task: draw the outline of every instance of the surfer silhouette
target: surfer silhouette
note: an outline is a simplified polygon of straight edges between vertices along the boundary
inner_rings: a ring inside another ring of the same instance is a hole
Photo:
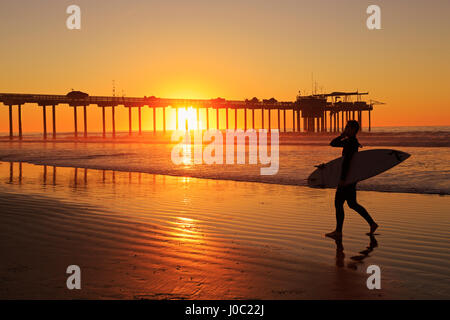
[[[344,131],[341,135],[331,141],[330,145],[333,147],[343,147],[343,159],[340,179],[335,196],[336,220],[336,229],[332,232],[326,234],[327,237],[338,238],[342,236],[342,231],[344,219],[344,208],[343,206],[346,200],[349,207],[361,215],[368,223],[370,227],[369,234],[373,234],[378,227],[365,208],[356,202],[356,183],[348,184],[345,183],[346,176],[349,171],[352,157],[357,152],[359,147],[362,147],[357,140],[356,135],[359,130],[359,123],[354,120],[348,121]]]

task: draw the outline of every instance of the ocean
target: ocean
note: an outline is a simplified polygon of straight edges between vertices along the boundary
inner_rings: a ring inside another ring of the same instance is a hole
[[[43,165],[160,174],[165,175],[266,183],[275,184],[305,186],[307,178],[316,165],[327,162],[341,155],[341,148],[332,148],[327,143],[338,134],[334,133],[307,135],[296,135],[288,134],[280,136],[279,167],[277,174],[265,176],[260,174],[261,164],[253,165],[247,164],[225,164],[219,165],[193,164],[188,161],[180,165],[175,165],[170,158],[174,144],[152,141],[151,134],[146,133],[143,138],[132,141],[124,137],[125,133],[115,142],[101,140],[98,134],[90,134],[88,140],[72,141],[69,132],[59,136],[58,140],[43,142],[34,135],[27,136],[23,142],[0,140],[0,161],[13,162],[24,162]],[[391,192],[450,195],[450,168],[448,164],[450,157],[450,127],[384,127],[374,128],[372,133],[360,133],[359,140],[363,146],[362,150],[381,148],[397,149],[411,154],[410,158],[392,169],[358,184],[358,190]]]

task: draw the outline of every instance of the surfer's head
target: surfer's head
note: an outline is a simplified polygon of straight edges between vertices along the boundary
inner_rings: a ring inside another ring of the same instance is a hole
[[[347,136],[352,137],[356,136],[360,128],[359,123],[355,120],[349,120],[346,125],[345,132],[346,130]]]

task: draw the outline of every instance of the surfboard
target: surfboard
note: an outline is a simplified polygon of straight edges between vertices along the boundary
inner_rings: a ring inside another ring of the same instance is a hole
[[[353,155],[350,165],[350,168],[345,181],[345,185],[361,181],[377,175],[388,170],[404,161],[411,156],[409,154],[401,151],[389,149],[372,149],[365,151],[358,152]],[[307,182],[309,187],[316,188],[336,188],[339,182],[342,166],[343,157],[340,157],[329,162],[316,166],[317,168],[308,178]]]

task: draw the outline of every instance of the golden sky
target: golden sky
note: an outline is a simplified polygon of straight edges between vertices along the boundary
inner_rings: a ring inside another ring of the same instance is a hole
[[[212,98],[243,99],[255,96],[261,99],[274,97],[284,101],[294,100],[298,90],[310,94],[311,74],[322,91],[370,91],[370,98],[386,102],[386,106],[377,106],[373,116],[373,126],[415,125],[450,125],[449,55],[450,51],[450,2],[446,0],[425,1],[407,0],[388,1],[334,0],[301,1],[297,0],[233,1],[162,1],[114,0],[107,1],[5,0],[0,3],[0,36],[1,40],[0,67],[0,92],[65,94],[73,88],[94,95],[111,95],[114,79],[117,95],[193,98]],[[42,130],[42,116],[38,106],[26,105],[23,109],[23,124],[25,132]],[[67,6],[75,3],[81,7],[82,19],[81,30],[68,30],[65,23]],[[369,4],[378,4],[381,8],[382,30],[367,30],[366,25],[366,9]],[[61,105],[58,109],[58,130],[69,131],[73,129],[72,109]],[[89,108],[89,130],[100,130],[100,109],[93,106]],[[127,130],[128,122],[126,109],[119,107],[117,130]],[[7,108],[0,105],[0,132],[8,131]],[[151,128],[151,111],[144,108],[144,129]]]

